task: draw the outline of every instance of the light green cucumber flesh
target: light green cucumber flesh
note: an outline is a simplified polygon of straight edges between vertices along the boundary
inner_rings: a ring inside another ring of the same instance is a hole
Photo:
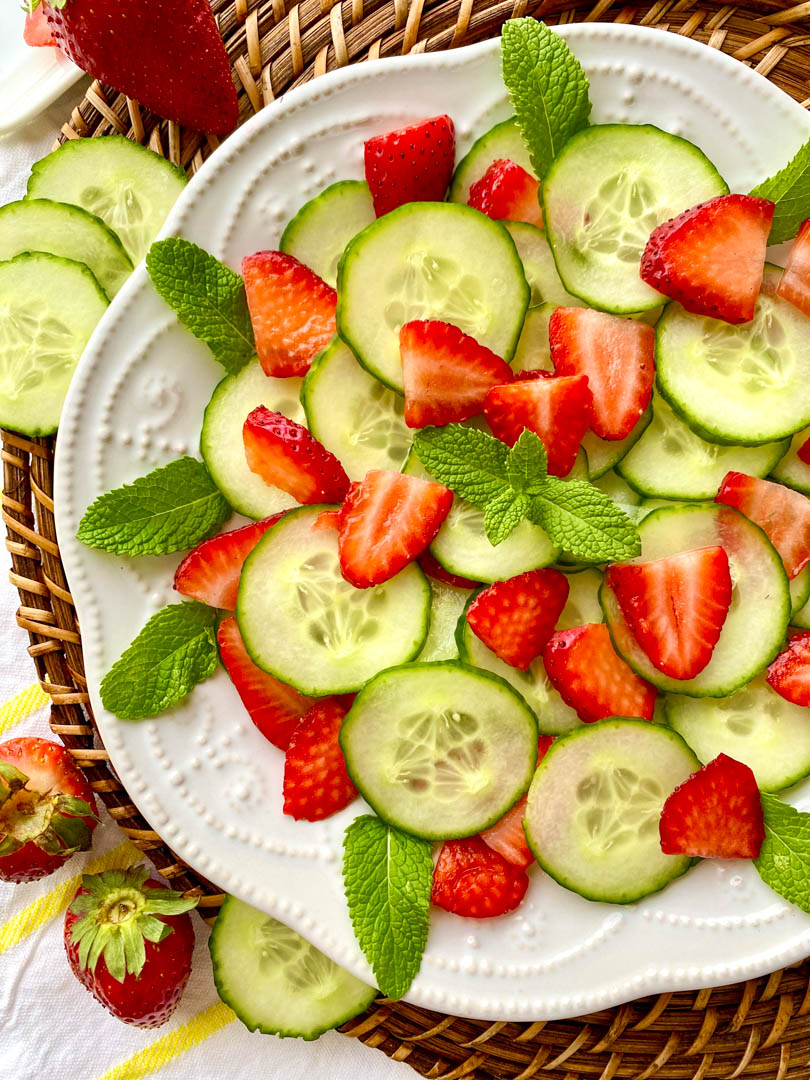
[[[728,193],[728,188],[713,165],[699,149],[687,141],[649,125],[610,124],[589,126],[569,139],[548,170],[543,186],[544,222],[559,274],[566,289],[592,306],[609,312],[629,314],[653,308],[663,303],[663,296],[640,278],[640,258],[652,231],[660,224],[702,201]]]
[[[791,625],[800,629],[810,630],[810,600],[802,607],[792,612],[790,619]]]
[[[586,432],[582,442],[582,447],[588,455],[590,478],[594,481],[616,466],[632,448],[641,437],[652,419],[652,409],[648,408],[639,419],[629,436],[622,440],[606,440],[599,437],[592,431]]]
[[[512,117],[497,124],[477,139],[471,148],[459,163],[455,170],[448,197],[450,201],[458,203],[468,203],[471,185],[482,178],[490,166],[497,160],[504,159],[513,161],[534,176],[533,168],[526,145],[518,129],[516,119]]]
[[[457,659],[458,649],[456,641],[456,627],[471,594],[471,590],[457,587],[429,577],[431,589],[430,623],[427,638],[416,660],[426,662]]]
[[[409,661],[419,653],[427,636],[431,596],[429,583],[415,562],[382,585],[360,590],[349,584],[341,574],[335,529],[315,527],[319,514],[330,506],[293,509],[266,534],[245,561],[240,580],[236,614],[240,632],[250,656],[258,666],[307,695],[316,696],[356,691],[379,670]]]
[[[791,621],[804,607],[810,598],[810,565],[804,567],[797,576],[789,581],[789,585],[791,604]]]
[[[578,298],[567,292],[558,274],[545,232],[533,225],[521,222],[503,221],[503,225],[509,232],[513,239],[524,269],[525,275],[531,290],[530,305],[534,307],[544,302],[557,306],[580,306],[581,302]]]
[[[557,622],[557,630],[564,630],[591,623],[601,623],[604,619],[599,600],[599,591],[603,579],[600,571],[591,567],[567,573],[569,591],[566,604]]]
[[[497,822],[527,789],[537,761],[537,724],[532,711],[508,683],[498,677],[456,662],[406,664],[380,673],[361,690],[342,726],[340,740],[348,771],[361,794],[381,818],[392,825],[431,841],[473,835]]]
[[[0,209],[0,260],[7,261],[24,252],[43,252],[75,261],[88,267],[109,299],[113,298],[133,269],[132,263],[116,234],[99,218],[76,206],[44,199],[27,199],[7,204]]]
[[[590,900],[614,903],[631,903],[659,890],[687,871],[691,858],[664,854],[660,847],[659,820],[663,804],[674,789],[699,767],[698,761],[684,741],[670,729],[641,720],[614,718],[583,726],[553,744],[541,762],[530,787],[524,824],[528,845],[543,869],[561,885]]]
[[[377,995],[377,991],[341,968],[294,931],[270,916],[232,896],[226,896],[209,940],[214,979],[218,994],[250,1031],[313,1040],[365,1010]]]
[[[107,297],[88,268],[80,263],[45,253],[24,253],[0,264],[0,426],[31,436],[50,435],[57,429],[65,396],[76,365],[96,325],[108,306]]]
[[[340,264],[337,315],[338,332],[367,370],[391,388],[401,392],[403,385],[398,332],[404,323],[417,319],[447,320],[509,362],[515,351],[529,300],[529,289],[512,239],[502,226],[469,207],[450,203],[416,202],[397,208],[371,224],[350,243]]]
[[[553,365],[551,360],[548,329],[550,317],[554,309],[553,303],[542,303],[527,310],[517,348],[510,364],[514,372],[537,370],[553,371]]]
[[[618,472],[610,470],[591,482],[596,488],[606,494],[616,502],[626,507],[638,506],[641,502],[642,496],[628,484]]]
[[[775,480],[804,494],[810,495],[810,467],[797,456],[797,452],[810,438],[810,428],[805,428],[795,434],[791,440],[789,448],[784,456],[771,471],[771,477]]]
[[[375,220],[373,201],[366,181],[344,180],[331,185],[301,207],[284,229],[279,244],[280,250],[293,256],[311,269],[332,287],[336,285],[339,262],[348,243],[361,231]]]

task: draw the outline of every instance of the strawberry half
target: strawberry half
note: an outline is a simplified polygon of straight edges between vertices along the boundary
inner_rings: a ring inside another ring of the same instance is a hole
[[[517,381],[505,386],[496,386],[487,394],[484,406],[484,414],[494,435],[512,447],[524,429],[528,429],[540,437],[546,448],[548,459],[548,473],[564,478],[573,468],[582,440],[592,421],[593,413],[593,401],[587,375],[575,375]]]
[[[221,659],[253,723],[265,738],[280,749],[286,750],[295,729],[316,700],[301,694],[290,686],[276,679],[253,663],[245,647],[235,618],[231,617],[222,621],[218,629],[217,636]]]
[[[768,668],[767,682],[778,694],[786,700],[800,706],[810,706],[810,632],[805,631],[792,637],[786,649],[780,653]]]
[[[810,560],[810,499],[800,493],[775,482],[753,477],[737,472],[728,472],[714,501],[736,508],[763,530],[780,556],[789,579],[795,578]]]
[[[774,211],[774,202],[747,195],[731,194],[718,197],[698,205],[663,223],[652,232],[641,259],[641,277],[650,286],[678,302],[688,311],[736,324],[752,320],[763,276],[767,243]]]
[[[527,844],[523,824],[527,799],[525,794],[495,825],[481,834],[481,839],[513,865],[525,869],[535,860]],[[540,735],[538,741],[538,765],[547,752],[554,740],[552,736]]]
[[[466,616],[468,624],[479,639],[504,662],[525,671],[543,649],[551,636],[568,597],[569,585],[565,575],[555,569],[537,569],[493,584],[481,591],[468,607]]]
[[[370,470],[362,481],[351,484],[340,512],[338,546],[340,564],[343,577],[357,588],[368,588],[388,580],[423,552],[435,537],[452,504],[452,492],[440,484],[389,470]]]
[[[732,597],[732,585],[727,554],[722,547],[712,546],[685,552],[650,562],[609,566],[604,581],[614,592],[622,612],[634,636],[652,663],[665,674],[676,679],[691,679],[704,669],[709,662],[727,616]]]
[[[43,0],[34,10],[26,13],[23,33],[23,37],[26,44],[33,47],[56,46],[57,44],[49,25],[47,15],[49,7]]]
[[[608,440],[621,440],[629,435],[650,403],[655,371],[654,359],[655,329],[645,323],[589,309],[559,307],[552,314],[549,324],[550,351],[556,374],[566,376],[587,375],[593,400],[592,429],[599,437]]]
[[[357,790],[348,776],[342,751],[339,742],[339,733],[347,708],[334,698],[327,698],[312,705],[293,733],[286,753],[283,784],[284,814],[299,820],[318,821],[328,817],[349,805],[357,795]]]
[[[679,785],[664,803],[659,824],[661,848],[665,854],[710,858],[757,858],[765,835],[760,795],[754,775],[749,766],[721,754]]]
[[[243,439],[248,467],[269,485],[278,487],[287,492],[301,504],[340,503],[351,483],[339,460],[310,434],[306,428],[281,414],[260,405],[249,414],[243,426]]]
[[[810,316],[810,219],[806,219],[802,224],[786,260],[785,268],[776,291],[779,296],[791,303],[805,314]]]
[[[637,675],[615,651],[606,624],[587,624],[553,634],[543,652],[543,660],[548,678],[566,703],[575,710],[582,721],[590,723],[612,716],[639,717],[648,720],[652,719],[657,692],[655,688]]]
[[[468,204],[493,219],[527,222],[541,228],[543,224],[542,211],[538,199],[539,183],[532,175],[515,162],[508,159],[498,159],[491,164],[482,177],[470,186]]]
[[[471,918],[488,918],[502,915],[514,909],[521,903],[528,887],[528,878],[524,869],[511,863],[491,847],[479,835],[464,839],[444,841],[434,869],[431,902],[449,912]]]
[[[406,203],[417,201],[443,201],[453,173],[455,157],[455,138],[453,122],[446,114],[366,140],[364,148],[365,177],[371,192],[376,216],[379,217]]]
[[[285,510],[265,519],[219,535],[205,541],[189,553],[177,568],[174,578],[174,589],[184,595],[220,609],[235,610],[242,567],[247,557],[267,530],[284,516]]]
[[[418,558],[419,565],[425,574],[445,584],[462,589],[476,589],[480,583],[448,572],[427,549]]]
[[[242,272],[258,358],[266,375],[278,377],[305,376],[316,354],[324,349],[336,332],[337,293],[315,273],[292,256],[276,251],[263,251],[244,258],[242,262]]]

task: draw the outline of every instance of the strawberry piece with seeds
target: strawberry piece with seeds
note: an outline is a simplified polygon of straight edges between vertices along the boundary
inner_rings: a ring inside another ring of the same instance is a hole
[[[802,224],[786,260],[785,268],[777,288],[777,294],[795,306],[805,314],[810,316],[810,219],[806,219]],[[804,459],[809,464],[810,460]]]
[[[306,428],[281,414],[260,405],[249,414],[243,426],[243,438],[248,467],[269,485],[278,487],[287,492],[301,504],[340,503],[349,488],[349,479],[339,460],[310,434]]]
[[[299,820],[320,821],[347,807],[357,795],[357,790],[347,774],[344,757],[339,741],[339,734],[347,708],[334,698],[327,698],[312,705],[293,733],[286,753],[283,784],[284,814]]]
[[[794,704],[806,707],[810,706],[810,632],[806,631],[792,637],[788,645],[768,667],[767,682],[781,697]]]
[[[754,775],[749,767],[724,754],[720,755],[678,786],[665,802],[659,822],[661,849],[666,854],[708,858],[757,858],[765,835],[760,795]]]
[[[622,612],[634,636],[652,663],[665,674],[676,679],[692,679],[707,666],[721,633],[733,597],[728,555],[722,547],[712,546],[685,552],[650,562],[610,566],[606,571],[605,582],[614,592]]]
[[[452,176],[455,158],[455,136],[453,123],[449,116],[442,115],[368,139],[364,148],[365,175],[372,197],[376,216],[379,217],[406,203],[417,201],[443,201]]]
[[[503,581],[496,582],[479,593],[469,606],[466,617],[470,627],[479,639],[504,662],[525,671],[543,649],[550,638],[568,597],[569,585],[565,575],[555,569],[540,569],[527,572]]]
[[[468,204],[493,219],[526,222],[541,228],[543,224],[542,213],[538,197],[539,183],[530,173],[510,159],[498,159],[491,164],[482,177],[470,186]]]
[[[338,550],[341,569],[344,578],[357,588],[368,588],[388,580],[424,552],[435,537],[452,504],[452,492],[440,484],[413,476],[386,470],[370,470],[362,481],[352,483],[341,508]]]
[[[645,323],[589,309],[559,307],[553,312],[549,324],[550,351],[556,374],[564,376],[586,375],[593,400],[592,429],[599,437],[608,440],[621,440],[629,435],[650,403],[655,371],[654,359],[655,329]]]
[[[418,559],[419,564],[425,574],[439,581],[451,586],[462,589],[476,589],[480,583],[448,572],[427,549]]]
[[[763,530],[780,556],[789,579],[795,578],[810,560],[810,499],[800,493],[775,482],[753,477],[737,472],[728,472],[725,477],[714,502],[734,507],[756,524]]]
[[[47,13],[50,7],[43,1],[34,10],[26,13],[23,35],[25,43],[31,47],[58,46],[48,23]]]
[[[267,530],[284,516],[285,510],[265,519],[216,536],[200,544],[187,555],[176,570],[174,578],[174,589],[183,595],[220,609],[235,610],[242,567],[247,557]]]
[[[524,429],[528,429],[540,437],[546,447],[549,474],[561,477],[567,476],[573,467],[584,435],[591,425],[593,412],[593,400],[586,374],[516,381],[508,385],[494,387],[487,395],[484,407],[485,416],[494,435],[512,447]]]
[[[266,375],[278,377],[304,377],[316,355],[324,349],[336,332],[337,293],[315,273],[292,256],[276,251],[263,251],[244,258],[242,262],[242,271],[257,353]]]
[[[655,688],[637,675],[615,651],[606,624],[587,624],[553,634],[543,652],[543,659],[548,678],[566,703],[575,710],[582,721],[589,723],[613,716],[639,717],[648,720],[652,719],[657,693]]]
[[[416,320],[403,325],[400,331],[400,343],[405,401],[404,416],[406,424],[413,428],[463,421],[482,412],[487,392],[499,383],[508,382],[513,378],[511,368],[501,358],[453,325],[435,320]]]
[[[502,915],[514,909],[521,903],[528,887],[528,878],[524,869],[511,863],[491,847],[479,835],[464,839],[444,841],[434,869],[431,902],[449,912],[471,918],[488,918]]]
[[[523,824],[527,799],[525,794],[495,825],[481,834],[481,839],[513,865],[525,869],[535,860],[527,844]],[[538,741],[538,765],[547,752],[554,740],[552,736],[540,735]]]
[[[737,324],[753,320],[756,301],[762,284],[767,243],[774,211],[773,202],[747,195],[731,194],[718,197],[698,205],[663,223],[653,231],[642,255],[640,276],[650,286],[681,304],[687,311]]]

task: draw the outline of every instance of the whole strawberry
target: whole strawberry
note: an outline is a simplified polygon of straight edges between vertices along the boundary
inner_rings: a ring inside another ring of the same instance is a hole
[[[196,905],[197,897],[187,898],[162,886],[143,865],[126,870],[114,870],[95,875],[86,875],[66,914],[64,936],[68,960],[79,981],[117,1018],[132,1025],[147,1028],[160,1026],[170,1017],[179,1002],[190,975],[195,934],[188,911]]]
[[[63,746],[44,739],[26,737],[10,740],[0,745],[0,880],[17,883],[32,881],[53,873],[73,854],[90,848],[96,822],[94,797],[86,779]]]

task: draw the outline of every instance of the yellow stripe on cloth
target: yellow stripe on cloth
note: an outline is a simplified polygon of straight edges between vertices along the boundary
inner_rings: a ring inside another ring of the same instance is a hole
[[[81,873],[71,878],[63,884],[54,888],[22,910],[0,927],[0,954],[10,949],[35,931],[52,918],[65,911],[81,883]],[[134,865],[142,858],[142,853],[128,840],[88,863],[82,873],[93,874],[112,869],[122,869]]]
[[[158,1039],[149,1046],[112,1068],[99,1080],[141,1080],[224,1028],[236,1018],[234,1012],[222,1002],[217,1002],[194,1017],[184,1025]]]
[[[0,733],[4,732],[32,713],[50,702],[50,697],[42,689],[38,683],[34,683],[0,707]]]

